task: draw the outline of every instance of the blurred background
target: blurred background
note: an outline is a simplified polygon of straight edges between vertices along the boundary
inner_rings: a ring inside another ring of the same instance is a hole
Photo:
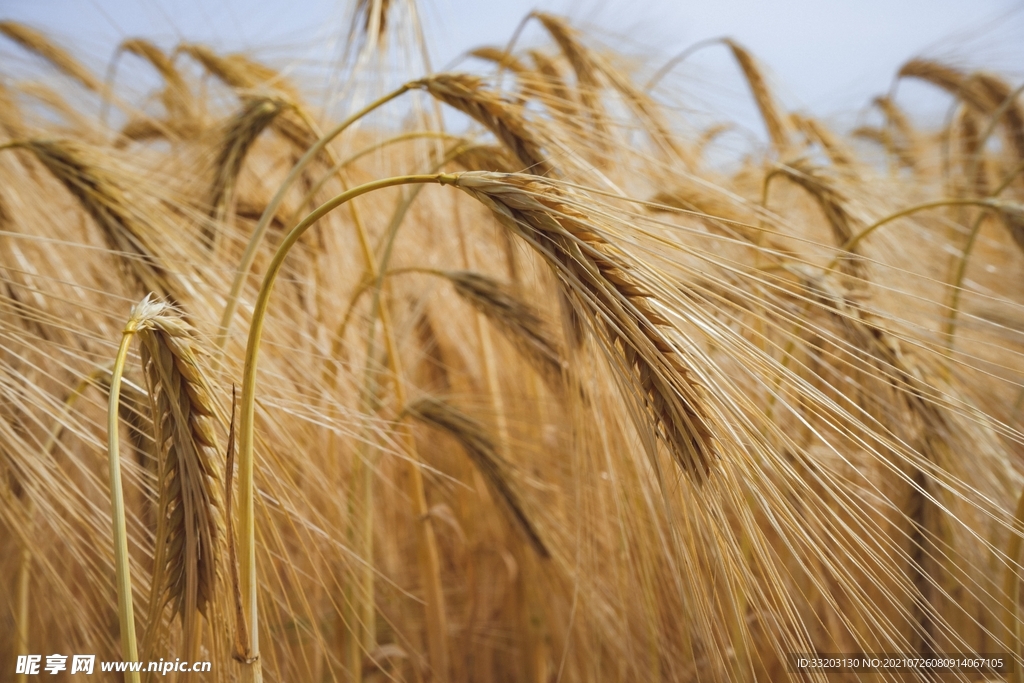
[[[474,46],[506,44],[523,18],[535,7],[564,15],[613,47],[635,56],[648,73],[695,42],[724,35],[733,37],[759,57],[771,75],[773,88],[790,110],[807,110],[845,129],[862,123],[872,97],[889,91],[897,68],[912,56],[928,56],[971,69],[992,69],[1017,82],[1024,76],[1024,2],[1005,0],[859,0],[855,2],[824,2],[820,0],[717,0],[710,2],[670,0],[422,0],[418,5],[426,50],[432,68],[481,68],[459,57]],[[244,51],[296,77],[319,80],[340,73],[342,40],[351,28],[355,0],[305,0],[301,2],[233,0],[1,0],[0,18],[24,22],[52,34],[62,45],[75,46],[78,56],[102,73],[118,43],[126,37],[145,36],[166,49],[183,40],[206,43],[221,52]],[[680,105],[715,118],[724,110],[757,138],[765,138],[745,85],[727,51],[719,46],[699,51],[674,70],[669,78],[681,83],[689,99]],[[942,119],[948,106],[946,96],[934,88],[910,81],[900,84],[899,101],[912,115]],[[8,64],[32,60],[0,37],[0,57]],[[407,57],[401,78],[412,77],[423,68],[422,53]],[[519,39],[524,45],[547,38],[533,22],[525,27]],[[142,69],[137,77],[150,78]]]

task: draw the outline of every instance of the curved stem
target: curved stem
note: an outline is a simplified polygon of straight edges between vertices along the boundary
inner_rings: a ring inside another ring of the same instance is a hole
[[[138,661],[133,609],[124,502],[120,471],[118,421],[119,394],[123,371],[132,337],[137,329],[137,322],[133,317],[126,325],[113,367],[108,408],[108,451],[117,590],[122,653],[123,660],[130,662]],[[139,683],[138,671],[125,671],[126,683]]]
[[[258,653],[257,586],[255,556],[254,493],[254,456],[253,451],[256,371],[259,350],[266,313],[275,281],[289,252],[301,236],[321,218],[332,210],[361,195],[381,189],[403,185],[432,183],[451,184],[457,176],[440,174],[401,176],[374,181],[353,188],[333,198],[311,213],[290,231],[276,252],[266,272],[255,304],[248,337],[243,375],[240,415],[239,448],[240,581],[246,623],[250,631],[251,658],[258,667]]]
[[[1004,646],[1011,649],[1010,654],[1013,668],[1012,683],[1024,683],[1024,671],[1019,660],[1020,653],[1020,621],[1018,617],[1018,609],[1020,585],[1019,568],[1018,562],[1021,550],[1021,536],[1024,531],[1024,490],[1018,499],[1010,533],[1010,538],[1007,547],[1007,566],[1003,584],[1004,606],[1003,614],[1005,635],[1008,639]]]
[[[16,613],[15,654],[28,653],[29,628],[28,624],[29,616],[29,593],[32,555],[28,544],[23,544],[18,575]],[[25,683],[27,679],[27,673],[17,674],[17,683]]]
[[[951,298],[949,312],[944,331],[948,349],[952,349],[962,290],[962,286],[966,273],[967,266],[986,214],[984,212],[976,218],[966,243],[963,248],[953,277]],[[998,187],[990,194],[989,198],[993,199],[1001,193],[1012,181],[1024,167],[1024,162],[1021,162],[1015,169],[1005,176]]]
[[[962,285],[968,263],[986,214],[982,213],[975,221],[967,241],[962,250],[953,278],[949,313],[943,330],[947,348],[952,350],[953,342],[953,336],[955,331],[962,290]]]
[[[644,86],[644,92],[648,92],[676,66],[695,52],[705,47],[725,41],[728,37],[719,37],[701,40],[688,47],[681,52],[670,59],[660,68],[655,73]]]
[[[298,203],[296,211],[286,224],[291,225],[297,222],[301,208],[310,202],[328,180],[352,163],[365,156],[390,145],[409,140],[425,138],[454,139],[462,139],[458,136],[436,131],[414,131],[392,137],[365,147],[346,158],[338,162],[319,179]]]
[[[879,228],[895,220],[923,210],[948,206],[980,206],[993,208],[992,200],[985,198],[979,199],[951,199],[937,200],[916,205],[900,210],[881,219],[870,225],[860,232],[852,237],[839,249],[840,253],[831,260],[824,270],[832,270],[837,264],[843,255],[851,251],[865,238]]]
[[[219,350],[224,349],[230,327],[246,277],[255,259],[257,250],[287,191],[303,171],[329,142],[362,117],[413,88],[412,84],[405,84],[369,104],[323,135],[299,160],[282,183],[264,211],[250,238],[230,290],[217,334],[216,345]]]

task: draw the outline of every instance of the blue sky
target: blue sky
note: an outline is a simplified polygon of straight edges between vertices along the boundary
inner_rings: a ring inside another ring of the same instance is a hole
[[[574,22],[593,28],[602,39],[633,53],[648,55],[653,66],[698,40],[727,34],[741,41],[769,67],[773,82],[786,106],[827,116],[845,111],[848,119],[874,96],[889,89],[894,72],[905,59],[921,54],[1006,72],[1015,82],[1024,77],[1024,2],[1004,0],[780,0],[776,1],[726,0],[645,1],[641,0],[419,0],[433,64],[442,67],[465,50],[481,44],[505,44],[521,18],[535,7],[568,15]],[[22,21],[50,32],[101,68],[119,41],[126,37],[143,35],[167,47],[182,39],[205,42],[225,51],[250,50],[278,66],[289,58],[325,65],[336,55],[336,38],[345,31],[345,4],[336,0],[271,1],[209,0],[0,0],[0,17]],[[747,108],[745,91],[723,50],[709,49],[690,59],[674,78],[693,90],[695,107]],[[929,97],[910,86],[900,94],[912,102]],[[525,42],[539,42],[541,33],[534,27],[522,36]],[[13,47],[0,41],[0,58],[13,53]],[[745,119],[746,111],[731,111],[736,118]]]

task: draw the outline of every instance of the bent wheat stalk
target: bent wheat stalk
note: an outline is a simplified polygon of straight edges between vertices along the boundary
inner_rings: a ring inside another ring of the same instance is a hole
[[[451,182],[452,176],[443,173],[414,176],[403,176],[374,181],[351,189],[329,200],[295,226],[282,242],[266,271],[254,307],[246,349],[239,420],[239,571],[245,623],[249,630],[249,660],[243,670],[246,681],[254,682],[263,681],[259,657],[257,589],[255,555],[254,494],[254,439],[255,391],[257,360],[269,298],[287,255],[303,234],[327,213],[357,197],[375,190],[402,185]],[[440,582],[436,580],[437,556],[425,498],[423,494],[422,475],[419,464],[414,462],[410,467],[410,479],[413,496],[414,512],[423,523],[418,526],[420,552],[436,575],[426,581],[427,592],[428,632],[432,638],[446,638],[444,623]],[[432,663],[437,670],[433,674],[446,681],[448,673],[444,665],[448,656],[432,641]]]
[[[112,370],[107,417],[108,443],[108,453],[115,561],[122,657],[125,661],[132,662],[138,661],[138,654],[135,631],[124,502],[119,455],[119,401],[123,372],[132,338],[138,331],[151,323],[151,316],[156,312],[147,298],[134,307],[124,329]],[[138,671],[125,671],[125,681],[129,683],[139,683]]]

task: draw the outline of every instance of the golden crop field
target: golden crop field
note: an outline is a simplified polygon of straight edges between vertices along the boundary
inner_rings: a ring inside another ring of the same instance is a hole
[[[934,121],[919,121],[886,93],[868,103],[880,123],[848,130],[783,106],[758,56],[728,37],[697,46],[729,54],[767,133],[766,145],[715,147],[735,122],[696,120],[667,64],[629,59],[563,17],[536,11],[526,19],[545,40],[474,50],[471,72],[399,73],[391,48],[415,14],[413,0],[360,0],[349,32],[343,98],[273,65],[192,42],[160,46],[142,36],[124,41],[99,74],[69,47],[28,25],[0,20],[0,41],[35,66],[32,79],[0,71],[0,680],[79,680],[71,662],[47,675],[48,655],[92,654],[98,662],[143,662],[142,672],[95,670],[105,680],[237,681],[590,682],[1024,680],[1020,579],[1024,492],[1024,103],[1009,77],[927,58],[907,61],[893,77],[946,92],[953,106]],[[888,652],[933,663],[797,668],[798,653],[814,660]],[[1003,659],[1003,667],[963,664],[974,654]],[[209,662],[209,671],[187,672],[177,662]],[[137,88],[140,69],[159,86]]]

